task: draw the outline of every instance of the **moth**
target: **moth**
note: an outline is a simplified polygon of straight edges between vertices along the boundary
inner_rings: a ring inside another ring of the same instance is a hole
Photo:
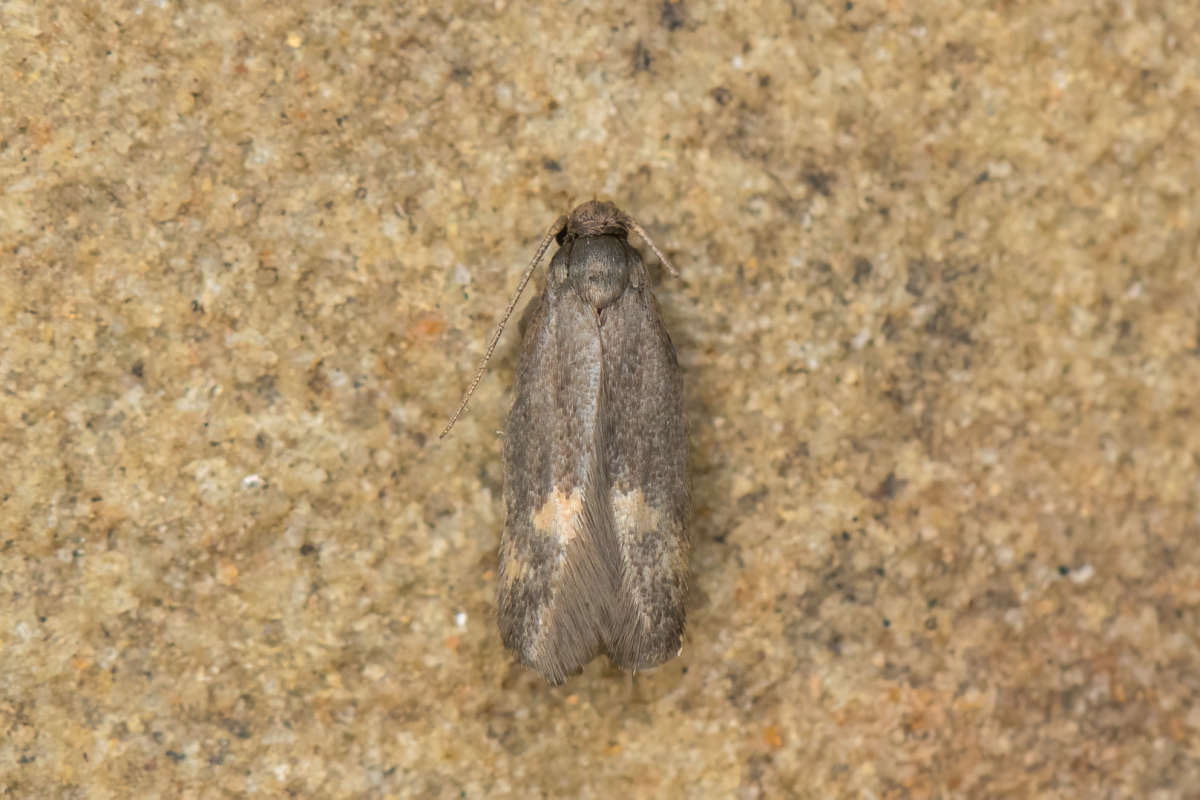
[[[641,255],[628,243],[628,234],[635,231],[673,275],[679,275],[635,220],[610,203],[591,201],[555,221],[540,243],[493,335],[482,362],[459,407],[442,432],[443,438],[466,408],[518,299],[553,239],[560,245],[549,265],[545,289],[527,311],[503,446],[505,521],[499,552],[498,622],[503,642],[519,661],[557,685],[602,653],[620,668],[635,672],[656,666],[681,653],[687,587],[689,490],[681,376],[675,350],[663,323]]]

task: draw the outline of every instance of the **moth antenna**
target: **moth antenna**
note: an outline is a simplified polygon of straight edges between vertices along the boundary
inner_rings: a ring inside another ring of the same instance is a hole
[[[475,374],[464,395],[460,405],[439,435],[439,440],[445,437],[465,410],[470,399],[482,378],[500,337],[519,299],[531,276],[551,242],[567,223],[567,217],[563,214],[554,223],[544,236],[531,261],[522,275],[517,288],[501,317],[498,325],[488,344],[485,354]]]
[[[632,217],[624,213],[625,221],[629,228],[638,234],[641,239],[648,245],[665,268],[675,277],[680,277],[680,273],[657,247],[641,225]]]

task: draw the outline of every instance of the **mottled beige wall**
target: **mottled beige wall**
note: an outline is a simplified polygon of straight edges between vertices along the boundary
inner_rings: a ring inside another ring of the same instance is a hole
[[[0,24],[0,795],[42,797],[1187,798],[1200,786],[1200,290],[1196,289],[1200,234],[1200,12],[1189,3],[985,2],[428,4],[188,2],[3,3]],[[596,195],[637,214],[684,277],[651,272],[684,368],[696,503],[688,641],[681,657],[633,684],[600,661],[558,690],[511,663],[493,623],[501,481],[498,447],[519,333],[510,327],[468,413],[444,443],[437,440],[538,237],[558,214]]]

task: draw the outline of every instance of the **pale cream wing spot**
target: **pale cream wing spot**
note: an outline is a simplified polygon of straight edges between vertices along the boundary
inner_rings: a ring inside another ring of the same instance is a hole
[[[510,548],[503,560],[503,566],[502,570],[503,578],[503,584],[510,587],[523,580],[528,569],[527,563],[516,555],[515,549]]]
[[[636,487],[625,493],[614,487],[611,497],[615,525],[620,537],[628,568],[628,548],[635,544],[645,544],[649,539],[653,541],[658,554],[658,563],[677,571],[686,570],[687,542],[678,535],[677,525],[666,519],[660,511],[646,502],[643,492]]]
[[[560,542],[564,547],[581,532],[583,524],[583,490],[577,487],[568,494],[558,489],[551,492],[545,503],[532,513],[532,522],[535,530]]]
[[[612,489],[612,505],[616,527],[619,532],[636,532],[642,534],[658,531],[662,521],[660,513],[646,502],[642,489],[634,488],[628,492]]]

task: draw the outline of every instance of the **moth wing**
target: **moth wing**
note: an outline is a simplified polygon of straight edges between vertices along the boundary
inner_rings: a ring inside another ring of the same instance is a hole
[[[508,420],[504,446],[506,521],[501,539],[498,602],[499,626],[504,643],[522,661],[553,683],[560,683],[604,650],[604,633],[610,625],[610,605],[617,584],[615,542],[596,445],[601,373],[601,347],[596,313],[565,285],[555,286],[550,280],[537,308],[528,316],[515,379],[515,399]]]
[[[605,645],[611,659],[625,670],[640,670],[658,665],[680,653],[684,628],[689,545],[685,526],[690,507],[687,473],[687,440],[683,413],[682,382],[674,347],[663,324],[639,255],[630,247],[630,258],[638,259],[633,271],[635,280],[617,301],[602,311],[601,330],[604,365],[602,396],[604,459],[609,481],[609,499],[621,568],[614,621]]]

